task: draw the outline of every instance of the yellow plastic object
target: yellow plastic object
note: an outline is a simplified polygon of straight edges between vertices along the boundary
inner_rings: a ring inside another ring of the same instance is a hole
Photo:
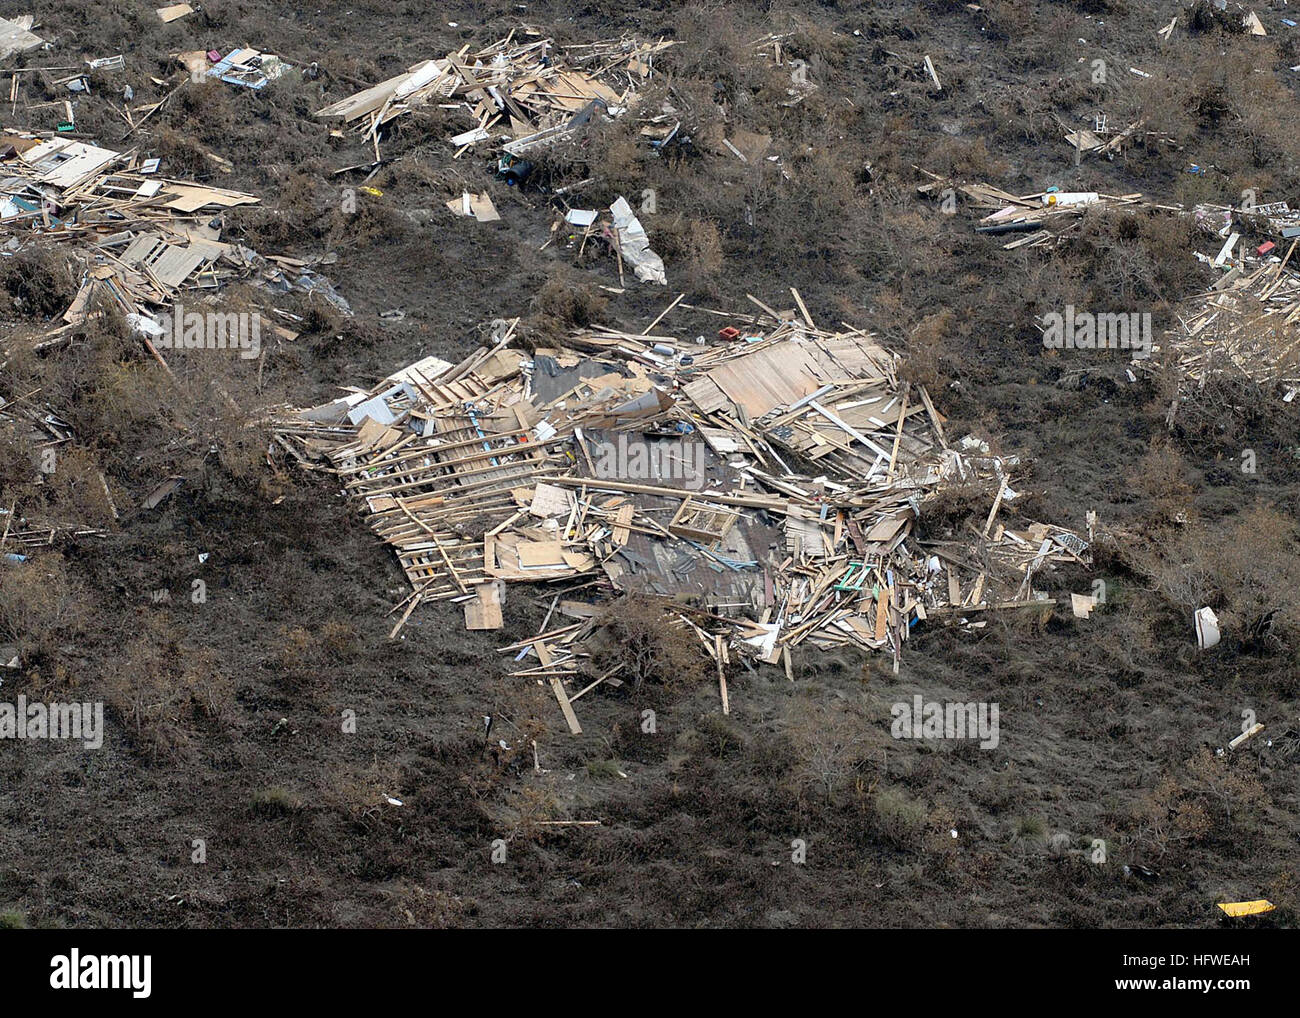
[[[1219,903],[1218,907],[1227,915],[1233,917],[1240,917],[1265,913],[1273,910],[1277,907],[1265,898],[1253,901],[1226,903]]]

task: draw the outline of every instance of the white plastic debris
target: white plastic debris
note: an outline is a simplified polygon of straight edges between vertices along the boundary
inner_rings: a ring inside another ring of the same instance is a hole
[[[565,216],[565,221],[571,225],[582,227],[588,227],[595,221],[597,214],[597,210],[584,210],[575,208],[568,211]]]
[[[457,148],[462,147],[490,139],[490,133],[485,129],[481,127],[476,127],[451,138],[450,143]]]
[[[1052,192],[1042,195],[1042,205],[1059,207],[1091,204],[1099,201],[1099,194],[1095,192]]]
[[[1073,617],[1087,620],[1099,602],[1098,598],[1094,596],[1070,593],[1071,605]]]
[[[622,260],[632,266],[638,279],[666,286],[666,273],[662,258],[652,250],[645,229],[624,197],[620,196],[610,207],[615,230],[617,234]]]
[[[1202,650],[1207,650],[1217,645],[1220,640],[1220,633],[1217,617],[1209,606],[1199,609],[1195,614],[1195,625],[1198,648]]]
[[[405,98],[415,91],[424,87],[441,75],[442,71],[434,61],[429,61],[409,74],[405,80],[400,83],[394,93],[396,100]]]
[[[145,315],[134,313],[128,313],[125,317],[126,324],[130,327],[133,335],[152,338],[160,337],[166,331],[162,325],[150,317]]]

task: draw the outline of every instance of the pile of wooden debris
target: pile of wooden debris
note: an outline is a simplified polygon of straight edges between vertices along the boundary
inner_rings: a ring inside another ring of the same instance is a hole
[[[304,466],[335,472],[381,538],[395,548],[413,592],[395,608],[394,636],[423,601],[445,599],[464,603],[469,628],[499,628],[506,582],[578,583],[581,587],[660,596],[666,605],[693,605],[692,629],[715,656],[720,646],[775,664],[801,643],[888,651],[896,662],[914,624],[934,616],[979,626],[978,613],[996,607],[1053,606],[1032,588],[1036,573],[1059,562],[1087,563],[1089,543],[1070,530],[1031,523],[1013,528],[997,524],[998,511],[1016,500],[1007,471],[1016,464],[969,437],[952,446],[927,391],[899,380],[896,358],[863,332],[819,330],[794,291],[797,310],[735,317],[716,339],[702,343],[602,329],[576,332],[560,348],[536,349],[531,356],[511,347],[515,323],[495,322],[494,340],[456,366],[428,357],[368,388],[315,408],[285,413],[277,423],[277,442]],[[951,484],[986,493],[991,505],[983,530],[955,543],[925,547],[913,533],[925,503]],[[581,624],[542,638],[583,633]],[[577,637],[559,642],[578,653]]]
[[[0,232],[11,235],[5,250],[11,254],[31,244],[52,245],[75,254],[83,266],[80,289],[60,324],[38,346],[60,342],[104,301],[132,321],[147,319],[151,309],[174,304],[184,292],[207,296],[229,279],[251,277],[272,291],[304,290],[319,293],[346,314],[350,310],[325,277],[314,272],[314,264],[291,258],[264,257],[240,244],[221,241],[221,212],[260,201],[247,193],[167,178],[158,174],[159,161],[58,136],[43,139],[27,134],[0,134]],[[295,333],[271,325],[289,338]],[[145,341],[161,360],[145,332]]]
[[[929,180],[916,189],[921,196],[955,203],[957,194],[962,194],[976,210],[991,210],[981,218],[976,228],[978,232],[993,234],[1023,234],[1004,244],[1003,248],[1009,250],[1024,247],[1052,247],[1075,231],[1086,210],[1105,207],[1154,209],[1177,213],[1185,211],[1181,205],[1153,203],[1138,193],[1117,196],[1093,192],[1063,192],[1058,189],[1018,196],[984,183],[960,183],[917,168]]]
[[[1188,254],[1221,273],[1207,290],[1184,299],[1190,310],[1178,315],[1178,327],[1166,333],[1167,343],[1152,348],[1162,358],[1143,362],[1146,371],[1168,362],[1177,369],[1184,394],[1220,370],[1243,375],[1262,388],[1281,391],[1289,403],[1300,389],[1300,273],[1292,260],[1300,236],[1300,213],[1283,202],[1259,204],[1252,201],[1240,207],[1202,203],[1189,211],[1180,205],[1152,203],[1138,194],[1113,196],[1090,192],[1049,191],[1017,197],[985,183],[962,184],[920,169],[928,181],[918,186],[919,195],[944,202],[954,202],[959,194],[977,210],[990,210],[975,229],[992,234],[1024,234],[1002,245],[1004,249],[1053,246],[1076,230],[1086,210],[1105,206],[1149,209],[1189,216],[1220,245],[1213,255],[1193,250]],[[1242,237],[1255,233],[1257,241],[1247,244]],[[1277,238],[1258,244],[1258,234]],[[1284,257],[1278,245],[1290,241]]]
[[[1180,318],[1180,329],[1170,333],[1169,348],[1184,378],[1201,385],[1211,372],[1223,370],[1239,372],[1265,389],[1283,388],[1288,403],[1300,389],[1300,285],[1300,278],[1286,270],[1285,264],[1273,260],[1224,276],[1212,291],[1192,298],[1193,311]]]
[[[1197,220],[1223,242],[1215,256],[1196,253],[1196,257],[1222,273],[1208,289],[1185,300],[1191,311],[1179,315],[1178,329],[1169,332],[1168,348],[1186,388],[1191,385],[1202,386],[1212,373],[1226,371],[1243,375],[1267,391],[1282,391],[1284,401],[1291,402],[1300,390],[1300,277],[1293,260],[1300,233],[1300,215],[1282,201],[1238,210],[1217,206],[1197,206]],[[1284,256],[1278,257],[1279,246],[1270,240],[1251,250],[1234,227],[1236,212],[1251,216],[1250,223],[1290,243]]]
[[[521,156],[560,137],[574,124],[588,121],[596,107],[613,116],[633,102],[637,88],[652,76],[654,56],[674,44],[668,40],[646,43],[628,39],[559,47],[536,30],[524,28],[522,41],[516,39],[517,32],[473,53],[468,45],[443,58],[420,61],[407,71],[317,111],[316,116],[353,125],[371,139],[379,163],[379,133],[384,124],[430,103],[467,113],[473,126],[450,139],[458,157],[477,143],[502,141],[510,155]]]

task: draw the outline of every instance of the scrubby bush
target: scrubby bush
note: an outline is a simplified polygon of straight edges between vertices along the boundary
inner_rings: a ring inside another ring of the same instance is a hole
[[[63,313],[71,303],[76,293],[76,283],[65,258],[55,249],[27,246],[12,256],[0,258],[0,294],[5,298],[6,306],[0,307],[0,311],[23,316],[47,319]]]
[[[1187,463],[1177,450],[1166,442],[1152,444],[1148,451],[1133,467],[1126,479],[1130,489],[1146,500],[1148,516],[1154,521],[1166,523],[1185,518],[1191,504],[1193,492]]]
[[[269,786],[271,787],[256,790],[251,797],[250,804],[253,813],[262,818],[273,819],[289,815],[297,811],[301,806],[291,792],[280,786]]]
[[[715,287],[724,263],[722,240],[717,226],[708,220],[678,216],[656,218],[653,240],[655,249],[672,269],[675,284],[690,292],[711,292]]]
[[[17,646],[24,657],[36,661],[52,655],[60,642],[75,638],[85,631],[90,606],[87,591],[69,572],[62,558],[55,552],[45,551],[23,563],[0,560],[0,638]]]
[[[683,688],[704,679],[706,660],[702,646],[684,629],[670,624],[663,603],[649,596],[632,594],[622,597],[608,605],[599,617],[599,634],[596,664],[602,672],[620,663],[625,666],[619,677],[638,688],[646,682]]]
[[[563,273],[557,273],[549,278],[532,298],[530,307],[533,313],[527,321],[528,329],[545,337],[560,338],[575,328],[585,328],[599,323],[603,320],[608,301],[591,286],[574,280]]]
[[[1294,593],[1300,589],[1300,559],[1295,555],[1296,529],[1294,521],[1269,507],[1254,507],[1218,524],[1196,523],[1176,531],[1159,534],[1152,550],[1142,557],[1144,566],[1165,598],[1185,612],[1190,624],[1191,614],[1205,605],[1217,611],[1224,634],[1248,649],[1269,647],[1293,649],[1300,645],[1300,605]]]
[[[918,850],[925,834],[926,811],[924,806],[912,798],[902,788],[885,788],[878,792],[874,800],[873,820],[876,834],[887,843],[896,848],[909,851]]]
[[[215,653],[206,648],[182,647],[158,620],[145,620],[138,636],[127,643],[120,656],[108,666],[104,679],[104,700],[122,721],[137,751],[150,762],[176,762],[193,756],[197,732],[204,726],[221,721],[234,702],[234,683],[219,665]]]
[[[1257,776],[1234,764],[1233,757],[1216,755],[1203,746],[1193,756],[1164,776],[1132,808],[1127,822],[1132,836],[1139,848],[1163,854],[1180,845],[1216,845],[1233,855],[1248,853],[1261,828],[1260,813],[1271,804]]]

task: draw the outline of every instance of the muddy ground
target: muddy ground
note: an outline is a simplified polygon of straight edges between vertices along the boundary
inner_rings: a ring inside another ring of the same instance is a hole
[[[1048,576],[1054,594],[1107,582],[1108,604],[1089,620],[998,615],[976,633],[929,627],[914,634],[896,677],[885,657],[796,652],[793,670],[734,668],[726,718],[709,673],[582,697],[583,736],[569,736],[549,690],[506,677],[501,645],[537,630],[553,591],[511,587],[504,633],[465,633],[459,607],[423,606],[394,641],[390,609],[406,594],[402,572],[326,478],[224,444],[178,440],[183,407],[107,395],[110,377],[156,395],[155,371],[136,349],[94,333],[43,357],[14,355],[0,376],[6,398],[39,387],[76,425],[83,455],[104,469],[122,517],[104,538],[66,539],[21,570],[0,568],[0,640],[24,649],[24,668],[1,672],[0,698],[105,699],[105,748],[0,743],[0,922],[51,927],[437,926],[1216,926],[1218,901],[1268,897],[1280,907],[1257,924],[1295,926],[1300,795],[1295,532],[1300,436],[1295,407],[1244,386],[1214,387],[1166,427],[1174,383],[1166,372],[1128,382],[1120,358],[1073,359],[1043,351],[1033,316],[1065,303],[1150,310],[1161,329],[1209,278],[1189,254],[1210,244],[1161,218],[1097,216],[1064,248],[1011,252],[915,193],[920,168],[1025,194],[1055,186],[1183,201],[1296,198],[1295,46],[1282,3],[1255,5],[1270,36],[1246,38],[1181,3],[1063,2],[723,3],[328,3],[298,12],[273,3],[211,1],[199,15],[162,27],[147,2],[39,3],[40,33],[58,47],[9,59],[32,67],[124,52],[128,68],[77,102],[78,135],[162,155],[170,172],[260,194],[263,204],[226,215],[226,232],[265,253],[339,256],[325,269],[356,312],[351,320],[302,303],[306,331],[255,362],[223,361],[219,378],[248,409],[317,403],[430,353],[455,361],[478,344],[492,319],[521,317],[524,342],[539,342],[587,314],[639,332],[682,290],[694,306],[746,312],[746,293],[783,308],[794,285],[818,321],[868,327],[907,358],[959,435],[972,431],[1025,460],[1026,513],[1080,529],[1091,509],[1111,532],[1093,567]],[[565,43],[629,35],[682,40],[660,60],[655,80],[687,114],[692,144],[658,156],[616,123],[546,168],[556,182],[593,176],[592,207],[655,187],[660,211],[645,222],[668,265],[669,287],[619,286],[614,262],[545,243],[554,217],[545,190],[505,187],[484,155],[452,158],[453,121],[434,113],[400,120],[383,140],[380,172],[333,173],[370,157],[355,136],[334,140],[310,112],[424,58],[500,38],[523,19]],[[142,103],[165,95],[170,51],[250,45],[322,69],[314,82],[291,77],[255,95],[216,83],[189,88],[132,136],[110,108],[128,81]],[[893,740],[890,706],[915,696],[1001,705],[1001,744],[994,750]],[[1199,655],[1169,572],[1212,544],[1216,604],[1239,625],[1214,652]],[[1058,123],[1085,125],[1100,108],[1116,121],[1144,117],[1171,138],[1076,166]],[[744,44],[781,31],[818,90],[787,107],[789,75]],[[716,142],[735,126],[770,134],[782,164],[743,165]],[[36,77],[5,127],[49,130],[56,87]],[[503,221],[484,225],[446,213],[462,185],[492,193]],[[36,334],[48,322],[10,288],[0,319],[11,338]],[[683,337],[718,329],[722,318],[679,308],[662,326]],[[1246,709],[1267,724],[1265,736],[1222,756]],[[156,512],[136,507],[171,472],[188,482]],[[978,505],[924,525],[941,537],[988,511]],[[363,187],[357,212],[343,212],[344,189]],[[1243,448],[1258,453],[1257,474],[1238,470]],[[921,61],[929,53],[944,84],[935,91]],[[600,820],[599,826],[547,827],[546,820]],[[187,383],[212,368],[174,364]],[[234,164],[221,174],[204,150]],[[1155,32],[1179,16],[1168,43]]]

